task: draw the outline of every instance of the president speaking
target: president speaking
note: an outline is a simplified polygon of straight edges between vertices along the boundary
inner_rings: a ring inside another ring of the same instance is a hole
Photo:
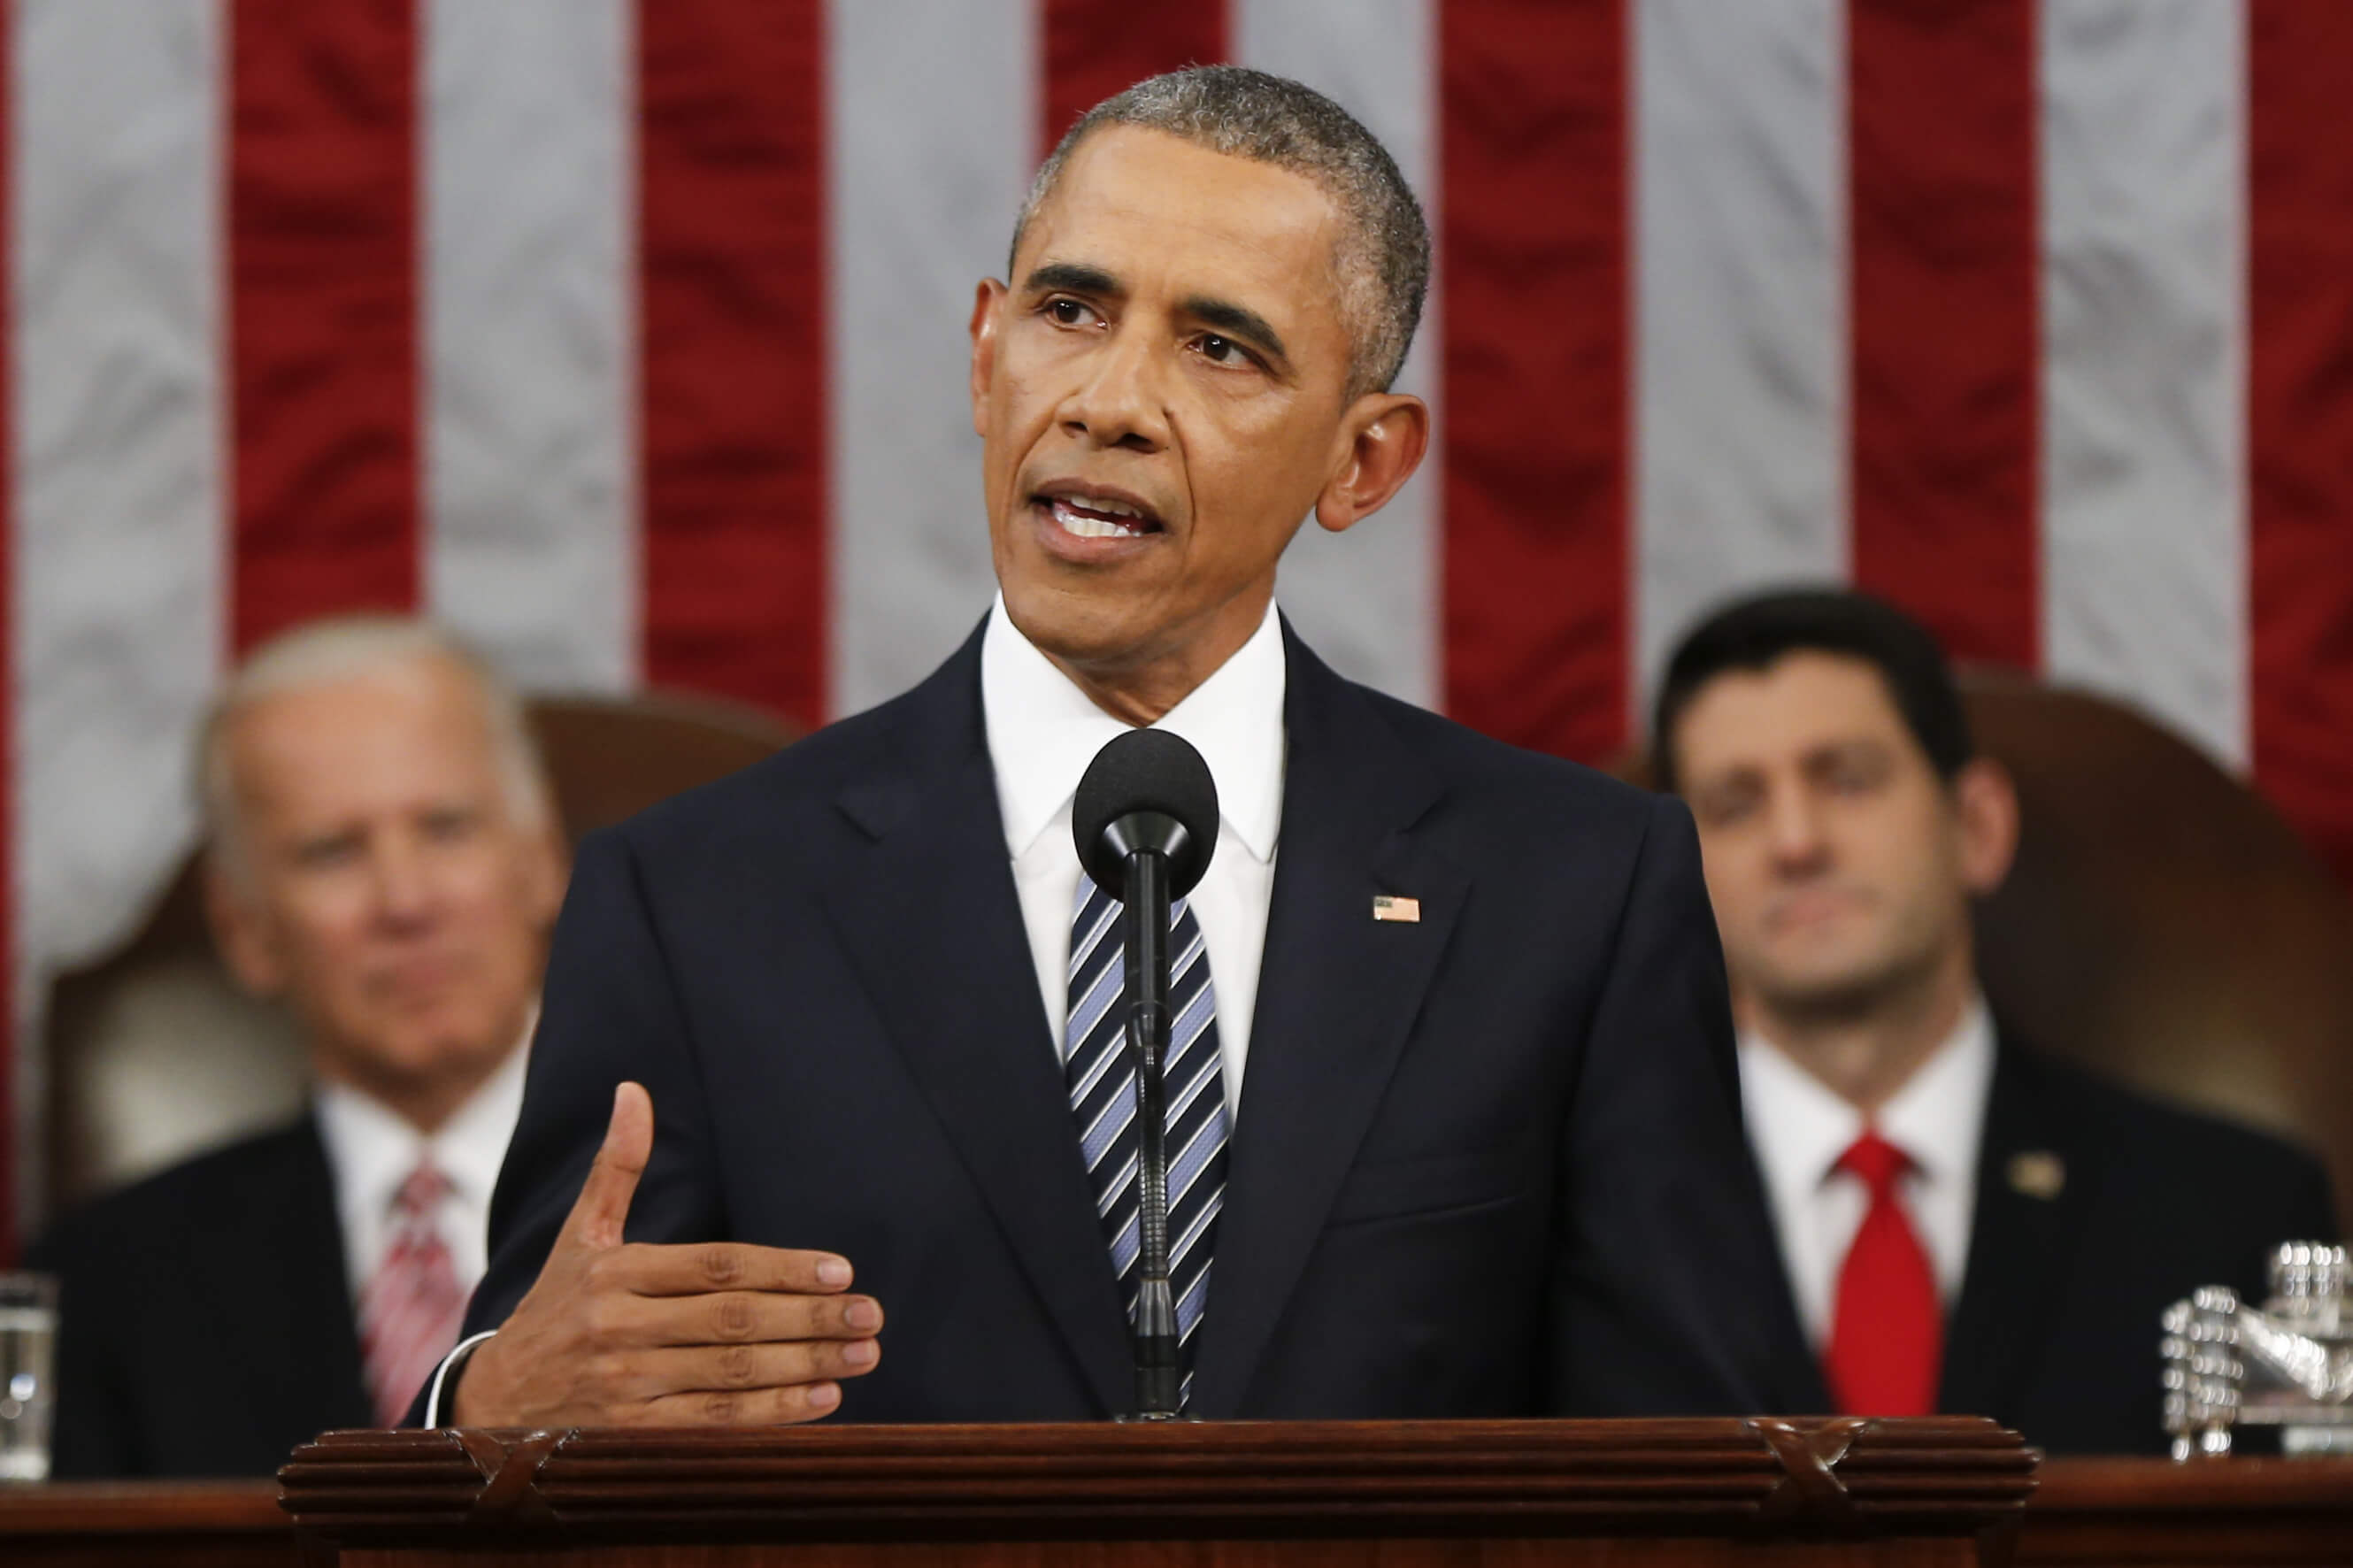
[[[1099,1418],[1128,1407],[1136,1132],[1115,1029],[1121,963],[1114,906],[1083,877],[1070,829],[1073,789],[1099,746],[1134,725],[1166,728],[1207,759],[1219,805],[1216,854],[1176,920],[1168,1072],[1170,1258],[1189,1412],[1208,1418],[1727,1413],[1783,1404],[1768,1376],[1799,1342],[1740,1125],[1725,984],[1690,821],[1682,805],[1501,744],[1337,678],[1274,609],[1277,561],[1304,519],[1344,531],[1377,512],[1415,472],[1430,434],[1425,405],[1389,389],[1419,322],[1430,248],[1419,207],[1386,152],[1340,107],[1292,81],[1210,67],[1147,80],[1090,110],[1045,163],[1017,226],[1007,279],[980,284],[970,321],[972,400],[999,600],[959,651],[913,691],[585,843],[555,940],[522,1113],[492,1210],[492,1256],[461,1346],[421,1397],[426,1420],[502,1426]]]

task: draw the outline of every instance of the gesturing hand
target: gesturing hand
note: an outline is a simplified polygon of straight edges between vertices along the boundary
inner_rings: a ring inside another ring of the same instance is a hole
[[[663,1246],[623,1242],[624,1221],[652,1147],[652,1107],[642,1086],[619,1085],[608,1130],[586,1182],[533,1286],[497,1333],[472,1353],[456,1390],[451,1420],[469,1426],[722,1426],[791,1423],[825,1415],[840,1402],[837,1379],[864,1374],[878,1363],[881,1310],[871,1298],[845,1294],[853,1274],[848,1261],[829,1254],[727,1243]]]

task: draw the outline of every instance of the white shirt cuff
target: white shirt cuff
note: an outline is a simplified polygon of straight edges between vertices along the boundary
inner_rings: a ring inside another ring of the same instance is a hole
[[[429,1383],[423,1415],[423,1426],[428,1430],[444,1425],[440,1417],[446,1383],[452,1370],[461,1363],[477,1346],[495,1335],[496,1330],[481,1331],[461,1341],[444,1357],[437,1367]]]

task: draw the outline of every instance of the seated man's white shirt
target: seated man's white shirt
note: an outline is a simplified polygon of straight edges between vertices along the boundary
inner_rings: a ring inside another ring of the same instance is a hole
[[[350,1291],[355,1303],[385,1257],[394,1237],[394,1198],[418,1164],[428,1163],[448,1179],[448,1190],[432,1220],[449,1253],[459,1283],[470,1294],[486,1268],[488,1217],[491,1194],[520,1111],[528,1049],[519,1046],[436,1132],[427,1136],[378,1101],[347,1085],[326,1083],[317,1091],[315,1111],[333,1182]]]
[[[1224,1087],[1230,1115],[1237,1115],[1263,950],[1281,818],[1285,755],[1283,712],[1287,670],[1278,614],[1271,605],[1250,640],[1153,727],[1177,734],[1202,753],[1217,786],[1220,818],[1219,839],[1207,872],[1189,898],[1210,965]],[[1066,1049],[1070,936],[1082,870],[1071,828],[1074,792],[1097,751],[1131,727],[1101,710],[1013,625],[999,596],[982,636],[981,680],[987,738],[1022,915],[1058,1056]]]
[[[1899,1198],[1927,1253],[1948,1312],[1961,1285],[1974,1215],[1978,1162],[1995,1058],[1994,1029],[1982,998],[1973,997],[1956,1029],[1871,1120],[1761,1036],[1745,1034],[1738,1045],[1745,1120],[1764,1180],[1801,1322],[1817,1348],[1826,1343],[1831,1329],[1839,1275],[1869,1205],[1862,1179],[1836,1168],[1843,1152],[1871,1125],[1915,1162],[1899,1184]]]

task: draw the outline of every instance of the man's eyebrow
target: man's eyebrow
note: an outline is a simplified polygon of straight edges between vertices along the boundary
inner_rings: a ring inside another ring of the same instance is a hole
[[[1261,315],[1242,306],[1217,299],[1197,296],[1186,299],[1180,306],[1184,313],[1229,337],[1238,339],[1278,360],[1287,361],[1288,354],[1278,333]]]
[[[1122,295],[1124,291],[1117,278],[1101,268],[1082,263],[1052,262],[1039,266],[1029,274],[1022,286],[1025,295],[1061,291],[1103,297]]]

